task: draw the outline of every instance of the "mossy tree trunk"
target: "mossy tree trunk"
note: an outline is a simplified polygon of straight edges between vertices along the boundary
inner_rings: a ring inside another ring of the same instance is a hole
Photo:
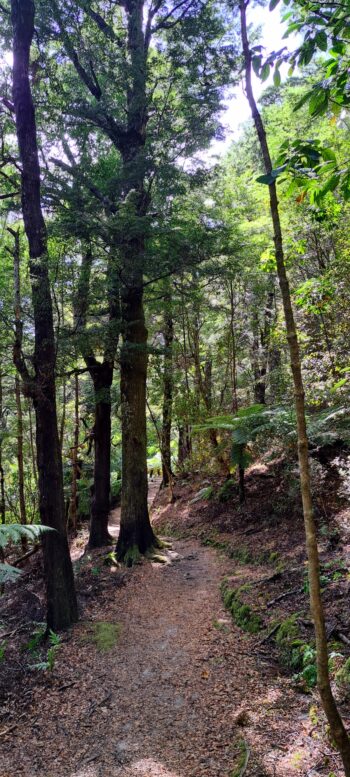
[[[350,741],[332,693],[329,674],[327,640],[323,607],[320,586],[320,571],[317,538],[312,502],[304,392],[298,339],[284,257],[283,240],[280,219],[276,183],[272,182],[269,186],[270,212],[273,226],[277,271],[282,298],[293,379],[297,422],[298,453],[303,510],[307,548],[311,611],[316,635],[317,670],[318,686],[322,703],[329,725],[331,734],[341,754],[346,777],[350,777]],[[264,125],[256,104],[251,84],[252,59],[247,32],[246,17],[246,10],[248,3],[240,1],[241,34],[245,73],[245,87],[263,158],[266,174],[271,173],[272,167],[271,159]]]

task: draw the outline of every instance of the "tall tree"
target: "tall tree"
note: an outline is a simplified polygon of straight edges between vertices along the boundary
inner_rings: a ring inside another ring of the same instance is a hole
[[[276,263],[285,319],[293,380],[297,423],[298,453],[301,491],[306,539],[311,610],[315,628],[316,642],[318,687],[332,736],[337,745],[343,761],[346,777],[350,777],[350,741],[332,693],[330,681],[326,630],[320,586],[320,570],[316,528],[313,509],[308,450],[308,442],[303,381],[297,332],[285,262],[283,241],[275,177],[271,174],[273,168],[265,128],[254,95],[252,85],[252,55],[247,32],[246,11],[250,0],[240,0],[239,7],[240,11],[241,33],[246,93],[260,146],[266,174],[268,178],[270,210],[273,227]]]
[[[65,107],[71,128],[73,115],[77,125],[103,138],[103,143],[112,144],[119,155],[109,196],[114,198],[118,219],[112,231],[114,238],[117,232],[120,258],[122,345],[120,357],[122,421],[123,474],[121,524],[117,550],[119,559],[130,558],[130,551],[143,552],[156,541],[149,519],[147,502],[146,417],[147,334],[143,298],[143,291],[147,266],[147,245],[152,219],[150,207],[156,178],[160,179],[167,194],[171,194],[171,177],[177,155],[191,152],[207,142],[216,127],[215,113],[220,105],[220,87],[227,79],[230,47],[214,47],[224,32],[221,16],[214,2],[206,6],[196,2],[185,7],[155,2],[146,7],[144,0],[125,0],[122,15],[119,7],[92,13],[88,3],[80,2],[78,16],[67,2],[55,0],[52,4],[42,3],[45,18],[53,15],[66,56],[80,81],[77,92]],[[93,62],[90,50],[92,44],[98,53]],[[187,58],[188,46],[192,49],[193,57]],[[51,25],[43,24],[44,35]],[[214,67],[220,58],[222,69]],[[161,45],[157,46],[152,41],[157,37]],[[87,37],[89,46],[80,45]]]
[[[22,168],[21,174],[23,219],[29,247],[35,334],[35,345],[33,361],[34,374],[30,374],[21,350],[21,344],[16,340],[14,351],[15,363],[33,400],[36,417],[36,434],[41,523],[54,529],[46,533],[43,540],[44,561],[47,595],[47,624],[50,629],[61,629],[70,626],[77,618],[77,607],[72,566],[69,551],[65,525],[61,452],[58,433],[55,388],[55,363],[56,355],[51,295],[48,268],[47,232],[41,206],[40,177],[34,103],[32,98],[29,75],[30,50],[34,31],[34,3],[30,0],[11,0],[11,16],[13,31],[13,95],[18,143]]]

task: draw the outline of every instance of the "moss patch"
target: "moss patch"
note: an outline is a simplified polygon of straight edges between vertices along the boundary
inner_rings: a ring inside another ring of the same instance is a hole
[[[278,648],[281,663],[287,667],[296,670],[301,669],[303,664],[302,657],[302,652],[303,642],[297,620],[301,613],[293,613],[280,624],[275,636],[275,641]]]
[[[229,583],[225,578],[221,585],[221,592],[225,608],[229,610],[236,625],[240,627],[241,629],[250,633],[256,633],[260,631],[262,627],[262,621],[260,616],[247,604],[242,601],[241,596],[244,591],[249,591],[249,586],[242,586],[235,589],[230,587]]]
[[[121,630],[121,624],[104,621],[97,621],[85,624],[86,631],[83,638],[84,642],[93,643],[99,652],[108,652],[117,644]]]
[[[244,769],[247,764],[249,753],[246,742],[243,738],[239,738],[234,745],[234,767],[230,774],[230,777],[238,777],[242,774]]]
[[[122,561],[127,567],[131,567],[135,565],[141,561],[141,554],[139,549],[137,545],[133,546],[127,550],[122,560]]]

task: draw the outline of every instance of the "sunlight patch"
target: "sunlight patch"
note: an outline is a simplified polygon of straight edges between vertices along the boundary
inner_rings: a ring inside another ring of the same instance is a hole
[[[142,759],[132,764],[132,774],[139,775],[142,777],[181,777],[176,772],[170,771],[161,764],[157,762],[152,759]]]

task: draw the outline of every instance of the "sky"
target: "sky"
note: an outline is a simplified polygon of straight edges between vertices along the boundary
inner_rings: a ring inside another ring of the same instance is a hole
[[[232,96],[226,102],[227,109],[222,116],[222,123],[225,128],[225,139],[220,141],[216,140],[212,142],[209,153],[210,157],[221,156],[227,151],[232,141],[239,137],[241,130],[241,125],[251,117],[250,109],[241,85],[235,89]],[[291,45],[291,38],[287,41],[282,38],[287,26],[280,21],[281,13],[279,4],[271,13],[267,7],[256,6],[253,8],[248,5],[247,21],[255,27],[261,27],[261,35],[260,44],[264,46],[267,54],[274,50],[277,51],[287,45]],[[272,72],[269,79],[263,83],[253,73],[253,86],[255,97],[258,98],[266,87],[272,83]],[[288,67],[282,65],[281,70],[282,81],[286,74]]]

